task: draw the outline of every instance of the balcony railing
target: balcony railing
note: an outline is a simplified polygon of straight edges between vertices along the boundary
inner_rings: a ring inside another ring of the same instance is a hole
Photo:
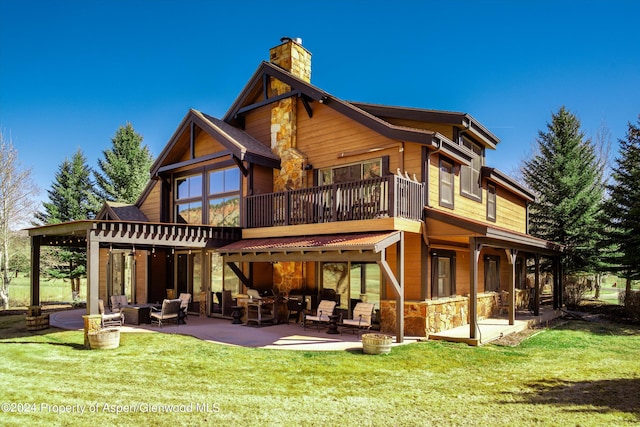
[[[312,187],[276,193],[250,196],[246,198],[246,227],[250,228],[319,223],[354,220],[363,220],[387,217],[399,217],[417,221],[421,220],[426,198],[425,184],[394,175],[344,183]]]

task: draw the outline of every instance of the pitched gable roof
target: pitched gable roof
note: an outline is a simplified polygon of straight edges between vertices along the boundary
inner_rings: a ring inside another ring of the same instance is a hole
[[[138,222],[149,222],[148,218],[140,210],[137,206],[121,203],[105,201],[100,211],[96,216],[96,220],[114,220]]]
[[[250,135],[240,129],[234,127],[227,123],[192,108],[185,116],[169,141],[152,166],[150,175],[154,176],[166,166],[165,163],[174,149],[180,137],[189,130],[190,125],[193,123],[221,144],[235,157],[241,161],[246,161],[273,168],[280,168],[280,158],[267,147]]]
[[[271,63],[263,61],[225,115],[223,120],[235,126],[242,126],[242,114],[252,108],[256,108],[285,97],[296,96],[302,98],[311,112],[310,102],[317,102],[323,104],[373,130],[392,139],[423,144],[432,149],[442,149],[459,162],[465,164],[469,164],[471,157],[467,150],[459,146],[438,132],[395,125],[360,108],[355,104],[341,100],[297,77],[283,69]],[[273,77],[290,86],[292,90],[288,93],[258,102],[254,102],[263,92],[268,77]]]

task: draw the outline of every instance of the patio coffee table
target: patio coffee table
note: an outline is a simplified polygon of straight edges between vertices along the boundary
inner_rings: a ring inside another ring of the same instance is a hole
[[[142,323],[146,324],[150,324],[150,316],[151,306],[132,306],[130,307],[124,307],[120,310],[124,315],[124,320],[125,324],[133,324],[138,325]]]

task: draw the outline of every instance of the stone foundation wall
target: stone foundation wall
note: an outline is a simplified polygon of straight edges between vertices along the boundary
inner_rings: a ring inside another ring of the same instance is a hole
[[[428,334],[442,331],[469,324],[469,297],[457,296],[449,298],[434,300],[405,302],[404,308],[405,324],[404,331],[405,335],[412,336],[426,337]],[[381,300],[380,318],[381,332],[393,334],[396,330],[396,300]],[[490,317],[498,312],[494,293],[478,295],[477,309],[479,319],[484,319]]]

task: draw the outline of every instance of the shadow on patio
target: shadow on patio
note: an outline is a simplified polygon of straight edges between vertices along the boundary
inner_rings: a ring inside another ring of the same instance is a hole
[[[188,335],[200,339],[221,344],[258,348],[319,351],[340,350],[351,350],[362,349],[362,345],[359,335],[348,331],[341,335],[329,335],[323,327],[318,331],[314,328],[303,329],[300,324],[281,324],[261,327],[232,324],[231,320],[214,318],[201,318],[191,314],[187,320],[187,324],[176,325],[172,323],[165,325],[161,328],[147,324],[137,325],[126,325],[120,330],[124,332],[145,333],[159,332]],[[77,330],[85,329],[82,316],[86,314],[85,309],[54,312],[50,317],[50,325],[64,329]],[[404,344],[417,342],[419,338],[413,337],[405,338]]]

